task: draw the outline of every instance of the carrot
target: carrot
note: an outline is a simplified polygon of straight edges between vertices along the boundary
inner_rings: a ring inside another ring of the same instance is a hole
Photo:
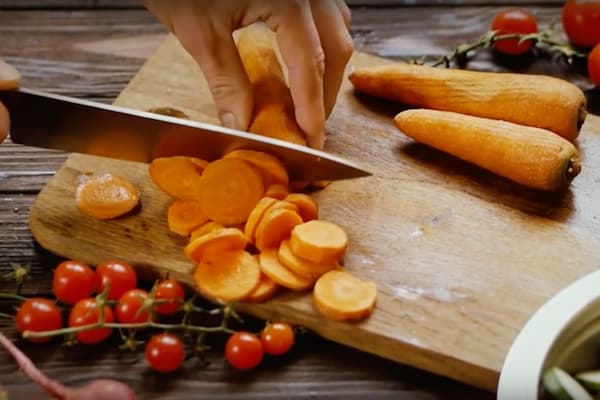
[[[286,196],[290,194],[290,193],[289,189],[287,185],[279,184],[272,184],[267,187],[266,191],[265,196],[273,198],[279,200],[283,200]]]
[[[290,236],[290,233],[295,226],[302,223],[302,219],[296,211],[284,208],[269,209],[259,223],[256,229],[254,245],[260,251],[270,248],[278,248],[282,240]]]
[[[278,250],[278,259],[282,264],[296,274],[303,277],[315,279],[327,272],[339,266],[337,263],[326,264],[316,263],[303,259],[294,254],[291,249],[290,244],[288,239],[282,241]]]
[[[148,109],[147,111],[152,113],[169,116],[175,117],[183,119],[189,119],[189,116],[182,111],[174,108],[166,106],[167,107],[156,107]]]
[[[254,109],[249,131],[266,136],[306,146],[306,140],[296,121],[293,101],[277,56],[274,34],[260,22],[237,31],[235,39],[238,50],[245,69],[252,85],[254,96]]]
[[[245,250],[234,250],[210,254],[206,256],[197,266],[195,270],[194,277],[198,291],[205,297],[210,300],[214,300],[223,303],[228,303],[244,299],[250,294],[259,283],[261,271],[256,258]]]
[[[298,211],[304,222],[308,221],[313,220],[318,218],[318,206],[316,202],[308,195],[303,193],[291,193],[283,200],[291,203],[296,205],[298,207]]]
[[[259,255],[259,263],[261,271],[279,285],[292,290],[301,291],[309,289],[314,284],[314,279],[303,277],[294,273],[283,265],[278,258],[278,250],[275,248],[270,248],[263,251]]]
[[[329,319],[338,321],[357,320],[362,319],[370,315],[375,305],[377,296],[377,290],[375,284],[370,281],[364,281],[354,276],[347,272],[338,270],[334,270],[326,273],[319,278],[316,282],[313,289],[313,304],[318,311]]]
[[[550,130],[570,141],[574,140],[578,135],[587,113],[585,96],[579,88],[571,83],[561,79],[543,75],[533,75],[440,68],[396,62],[385,65],[357,68],[348,76],[357,91],[418,107],[435,109],[507,121]]]
[[[243,149],[238,149],[229,152],[223,156],[226,158],[238,158],[248,162],[260,172],[266,187],[274,184],[287,185],[289,182],[289,177],[285,165],[276,157],[266,152]]]
[[[76,190],[76,203],[80,211],[94,218],[101,219],[112,219],[126,214],[133,210],[140,202],[140,193],[136,186],[131,182],[125,178],[108,173],[89,177],[79,184]]]
[[[244,250],[247,243],[242,231],[236,228],[223,228],[221,229],[216,229],[198,237],[191,241],[185,246],[184,251],[185,256],[190,260],[197,263],[201,262],[205,257],[216,254],[221,254],[225,252],[236,250]]]
[[[195,200],[180,200],[176,200],[169,206],[167,214],[167,219],[169,230],[182,236],[189,236],[194,230],[207,223],[208,219],[202,212],[199,201]]]
[[[277,202],[277,200],[273,198],[269,197],[262,197],[258,202],[249,215],[244,227],[244,233],[246,240],[250,243],[254,243],[254,237],[257,225],[260,221],[266,212],[271,206]]]
[[[261,272],[260,280],[258,284],[249,295],[242,299],[243,302],[256,303],[260,303],[265,301],[273,297],[279,289],[279,285],[265,274]]]
[[[164,192],[177,199],[191,200],[200,198],[200,181],[204,168],[208,165],[207,161],[198,158],[183,156],[175,156],[171,157],[163,157],[155,158],[149,165],[149,174],[153,182]]]
[[[190,237],[190,242],[206,234],[218,229],[224,228],[224,226],[223,225],[213,221],[208,221],[191,232]]]
[[[445,152],[526,186],[544,190],[556,190],[565,188],[580,171],[579,155],[577,149],[567,140],[546,130],[507,122],[442,111],[421,109],[403,111],[395,117],[394,122],[400,131],[417,141]]]
[[[206,167],[198,184],[199,198],[203,212],[212,220],[227,226],[236,225],[244,223],[255,206],[263,196],[265,190],[261,174],[246,161],[234,158],[222,158],[212,162]]]
[[[290,245],[292,252],[299,257],[317,263],[329,264],[338,262],[342,259],[348,244],[348,238],[346,232],[340,227],[334,223],[322,220],[312,220],[295,226],[291,232]]]

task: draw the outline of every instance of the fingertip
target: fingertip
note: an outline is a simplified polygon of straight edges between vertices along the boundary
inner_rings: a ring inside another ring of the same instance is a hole
[[[10,127],[10,123],[8,110],[6,108],[1,102],[0,104],[0,143],[7,137]]]

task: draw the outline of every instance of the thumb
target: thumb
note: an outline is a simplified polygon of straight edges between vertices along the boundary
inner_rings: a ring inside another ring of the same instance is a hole
[[[20,75],[17,70],[8,64],[1,60],[0,61],[0,90],[8,90],[18,88],[20,81]],[[2,103],[0,103],[0,142],[2,142],[7,136],[10,124],[8,111]]]

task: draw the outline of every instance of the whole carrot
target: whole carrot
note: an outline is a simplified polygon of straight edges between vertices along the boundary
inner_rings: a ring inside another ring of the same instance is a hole
[[[400,131],[417,141],[452,155],[521,184],[532,188],[546,190],[558,190],[566,187],[580,171],[579,155],[577,149],[567,140],[547,130],[508,122],[466,115],[452,112],[427,109],[414,109],[400,112],[393,120]]]
[[[495,119],[503,120],[550,130],[572,142],[577,137],[587,114],[585,96],[579,88],[571,83],[561,79],[544,75],[539,75],[440,68],[396,62],[392,62],[386,65],[358,68],[348,76],[357,91],[414,106],[454,112]]]

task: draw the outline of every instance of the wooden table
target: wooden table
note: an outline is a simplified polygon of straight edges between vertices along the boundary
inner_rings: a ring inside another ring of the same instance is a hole
[[[235,373],[225,364],[221,348],[215,348],[207,354],[208,366],[202,367],[190,362],[179,372],[166,376],[151,373],[140,355],[121,352],[111,343],[83,352],[78,348],[66,349],[56,345],[33,345],[18,341],[19,346],[50,376],[70,385],[78,385],[97,377],[110,377],[128,381],[142,398],[178,399],[183,398],[322,398],[326,397],[420,399],[446,398],[467,399],[492,399],[494,394],[480,391],[455,382],[331,343],[308,333],[300,338],[294,352],[280,359],[270,360],[253,373]],[[23,86],[36,89],[110,103],[125,86],[164,37],[165,31],[146,11],[127,1],[63,1],[60,8],[48,9],[45,1],[10,2],[0,0],[0,7],[16,6],[12,9],[0,9],[0,57],[17,67],[23,74]],[[443,54],[459,43],[476,40],[488,27],[499,6],[471,6],[469,1],[460,1],[454,6],[424,6],[354,7],[352,29],[356,49],[392,58],[417,58],[424,54]],[[53,268],[60,260],[36,246],[28,230],[28,210],[38,192],[66,158],[65,154],[18,146],[8,142],[0,145],[0,274],[10,271],[10,262],[31,266],[31,278],[24,286],[24,293],[48,295]],[[587,91],[591,112],[598,111],[598,98],[581,69],[544,56],[507,62],[494,56],[492,52],[484,51],[471,60],[472,68],[542,72],[570,79]],[[0,352],[0,383],[14,399],[40,397],[42,392],[22,375],[4,352]],[[560,15],[560,2],[526,6],[537,15],[541,27]],[[12,320],[0,319],[0,330],[17,340]],[[13,283],[0,282],[0,292],[14,290]],[[10,311],[8,305],[0,303],[0,311]]]

